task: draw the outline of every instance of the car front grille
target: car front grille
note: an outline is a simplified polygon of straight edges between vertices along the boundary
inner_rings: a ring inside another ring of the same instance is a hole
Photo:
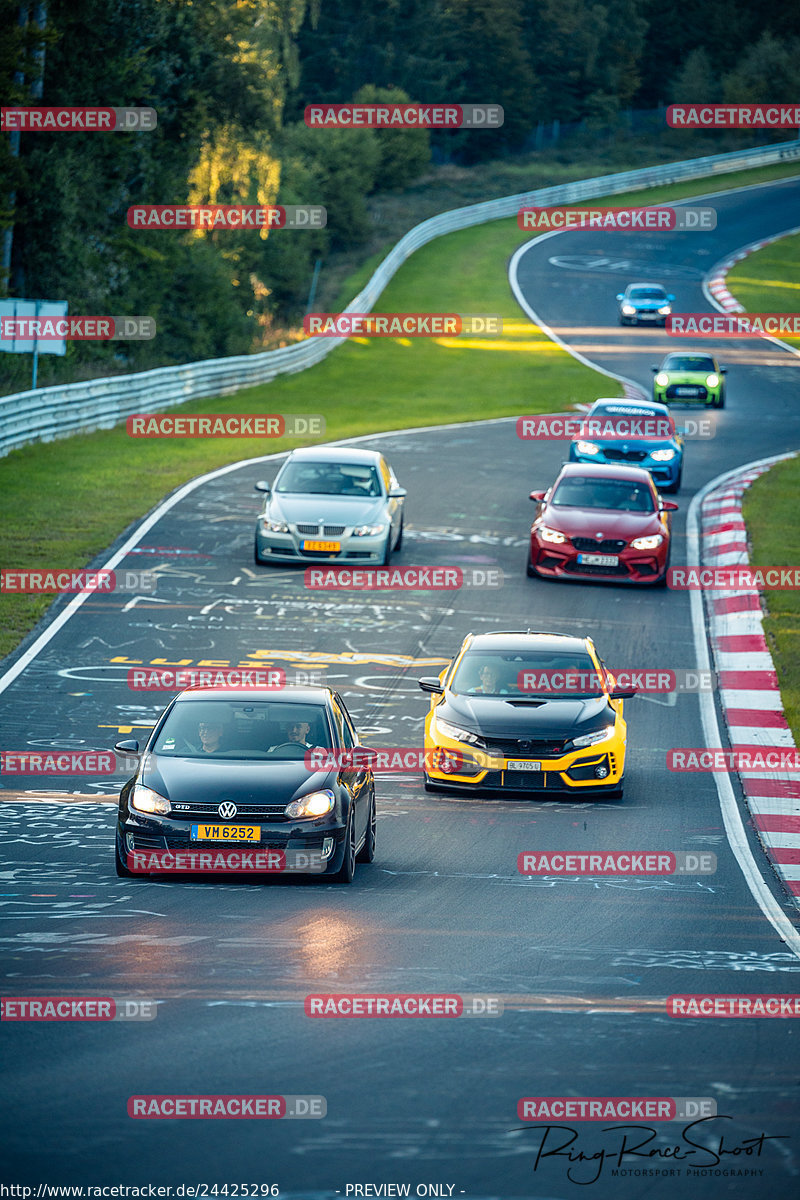
[[[320,526],[316,524],[299,524],[296,526],[298,533],[309,535],[318,535]]]
[[[328,537],[333,537],[342,535],[344,532],[346,527],[342,525],[324,525],[324,535]]]
[[[342,525],[327,525],[321,526],[318,524],[297,524],[296,528],[298,533],[311,536],[337,537],[344,533],[346,526]]]
[[[243,819],[275,820],[284,817],[285,805],[274,805],[237,803],[237,814],[232,820],[232,824],[241,823]],[[185,820],[192,820],[199,816],[215,818],[214,823],[225,824],[225,820],[219,816],[218,804],[213,802],[206,803],[196,802],[180,809],[173,808],[170,815],[171,819]]]
[[[698,385],[683,384],[683,385],[669,385],[666,391],[666,398],[679,400],[684,399],[706,399],[708,395],[706,387]],[[693,394],[688,396],[679,394],[677,390],[680,386],[684,388],[691,387],[693,390]]]
[[[626,541],[622,539],[604,539],[600,541],[592,538],[584,537],[572,537],[571,541],[574,547],[580,551],[584,552],[588,551],[602,553],[617,552],[623,550],[626,545]]]
[[[577,561],[564,563],[564,572],[569,573],[587,575],[627,577],[629,573],[627,566],[623,563],[613,566],[590,565],[586,564],[578,564]]]
[[[542,758],[557,758],[563,755],[567,742],[562,739],[558,740],[550,739],[526,739],[485,737],[486,749],[489,754],[524,758],[535,760]],[[520,774],[528,774],[527,771]]]
[[[633,450],[625,451],[617,449],[604,448],[603,453],[605,458],[611,461],[640,462],[647,458],[648,455],[646,451],[638,450]]]

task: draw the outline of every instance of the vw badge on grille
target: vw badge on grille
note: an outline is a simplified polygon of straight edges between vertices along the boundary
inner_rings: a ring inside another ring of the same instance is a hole
[[[219,816],[224,819],[233,819],[237,814],[238,810],[236,805],[231,801],[222,801],[218,807]]]

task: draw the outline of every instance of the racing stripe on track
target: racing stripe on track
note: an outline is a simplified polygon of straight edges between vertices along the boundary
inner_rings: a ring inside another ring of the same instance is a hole
[[[763,628],[763,612],[757,588],[746,588],[734,592],[710,593],[708,604],[710,638],[719,682],[719,694],[732,746],[793,748],[795,744],[783,711],[778,679]],[[743,772],[740,780],[753,825],[777,874],[796,903],[800,903],[800,771],[765,771],[759,778]],[[770,468],[771,464],[745,469],[705,496],[701,511],[702,562],[716,566],[749,562],[741,510],[742,495],[754,480]]]

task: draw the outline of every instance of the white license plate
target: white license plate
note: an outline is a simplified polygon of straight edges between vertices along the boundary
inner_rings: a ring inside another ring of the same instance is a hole
[[[592,554],[578,554],[577,560],[580,565],[615,566],[619,564],[619,557],[615,555],[608,555]]]
[[[521,771],[542,771],[542,762],[513,760],[509,760],[507,769]]]
[[[695,387],[681,386],[676,386],[675,391],[676,395],[683,396],[697,396],[699,393],[699,389]]]

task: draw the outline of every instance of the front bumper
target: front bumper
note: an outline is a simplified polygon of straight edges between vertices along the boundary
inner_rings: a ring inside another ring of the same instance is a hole
[[[660,313],[656,310],[643,309],[637,311],[633,314],[627,314],[620,312],[620,316],[623,321],[633,324],[640,322],[646,322],[651,324],[666,325],[666,316]]]
[[[426,739],[426,748],[460,753],[466,771],[442,771],[431,765],[425,778],[436,785],[457,790],[552,793],[556,792],[582,794],[613,791],[618,787],[624,771],[625,759],[625,742],[620,734],[609,741],[571,752],[555,759],[540,759],[541,770],[524,770],[515,765],[521,759],[495,755],[460,743],[447,741],[436,744]]]
[[[286,533],[263,532],[259,524],[256,528],[255,544],[258,555],[266,562],[315,564],[320,563],[326,564],[357,563],[366,565],[383,563],[385,553],[387,532],[372,536],[354,537],[351,532],[323,538],[318,535],[306,535],[293,531]],[[303,543],[308,540],[338,541],[340,549],[330,552],[302,549]]]
[[[271,821],[260,818],[244,816],[231,824],[257,825],[260,829],[260,839],[256,842],[221,840],[193,840],[191,834],[192,825],[203,824],[225,825],[222,820],[205,815],[179,819],[134,813],[132,809],[128,809],[127,815],[118,817],[117,836],[121,859],[130,868],[129,856],[135,851],[174,852],[189,851],[227,854],[228,850],[254,854],[266,851],[279,851],[285,855],[287,872],[294,870],[330,874],[341,868],[344,853],[345,825],[338,820],[330,820],[335,813],[315,821]]]
[[[657,402],[670,405],[678,404],[707,406],[713,404],[718,400],[722,387],[709,388],[704,384],[688,381],[670,382],[666,387],[654,386],[653,393],[653,399]],[[677,394],[679,388],[693,389],[694,395]]]
[[[637,585],[651,585],[662,577],[666,571],[669,544],[666,540],[654,551],[639,551],[628,548],[615,553],[619,563],[609,566],[588,565],[577,561],[579,553],[585,553],[568,544],[542,543],[534,534],[531,539],[530,559],[534,571],[544,578],[581,581],[601,581]]]
[[[639,466],[648,471],[657,484],[674,485],[679,477],[683,455],[679,454],[669,462],[654,462],[646,452],[618,452],[618,456],[609,457],[603,448],[597,455],[583,454],[575,449],[570,449],[569,461],[590,464],[598,464],[616,466],[623,464]]]

